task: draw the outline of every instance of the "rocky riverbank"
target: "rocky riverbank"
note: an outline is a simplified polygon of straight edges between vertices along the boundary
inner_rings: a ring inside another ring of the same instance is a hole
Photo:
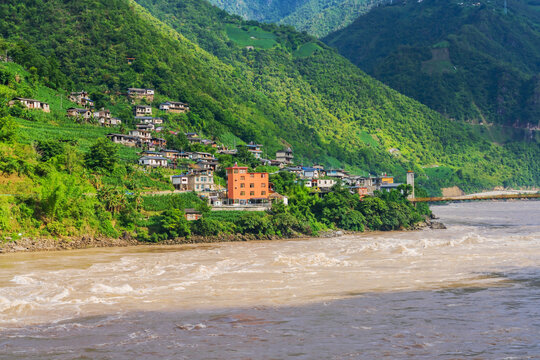
[[[175,245],[205,243],[234,242],[247,241],[276,240],[284,238],[276,236],[259,236],[251,234],[224,234],[212,237],[194,236],[187,238],[178,238],[170,240],[161,241],[157,243],[145,242],[141,242],[131,235],[126,233],[121,238],[93,237],[86,236],[75,238],[22,238],[17,240],[0,243],[0,253],[30,252],[71,250],[93,248],[118,247],[122,247],[146,245]],[[432,221],[431,218],[426,217],[424,221],[415,225],[411,230],[422,230],[427,228],[436,229],[446,229],[443,223]],[[318,237],[326,238],[337,237],[354,233],[340,230],[329,230],[320,233]],[[305,237],[305,235],[298,234],[298,236],[289,237],[292,239]]]

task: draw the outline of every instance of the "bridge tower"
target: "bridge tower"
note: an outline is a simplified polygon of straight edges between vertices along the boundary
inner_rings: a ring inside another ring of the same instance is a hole
[[[408,171],[406,181],[407,179],[407,185],[411,185],[412,187],[412,192],[409,196],[409,199],[414,199],[415,197],[415,173],[412,171]]]

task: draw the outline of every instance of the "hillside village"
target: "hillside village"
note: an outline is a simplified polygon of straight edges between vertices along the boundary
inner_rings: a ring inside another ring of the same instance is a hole
[[[307,166],[295,162],[293,149],[289,147],[277,151],[273,157],[265,156],[264,145],[253,142],[230,148],[213,140],[207,139],[194,132],[183,133],[190,147],[194,145],[206,151],[185,151],[181,149],[168,148],[164,134],[179,135],[177,131],[166,130],[163,118],[154,115],[154,108],[150,105],[155,99],[155,89],[129,88],[124,96],[132,106],[135,129],[122,128],[123,132],[111,132],[105,136],[112,142],[124,146],[140,149],[138,162],[139,166],[148,170],[158,168],[173,169],[177,173],[170,176],[170,181],[174,188],[174,193],[195,192],[210,205],[216,208],[257,206],[268,207],[277,200],[287,203],[287,198],[277,193],[269,179],[272,173],[288,172],[313,193],[325,194],[331,192],[333,187],[338,183],[348,188],[350,192],[360,196],[373,195],[375,191],[390,191],[397,188],[402,184],[394,182],[394,177],[386,174],[378,176],[361,176],[353,175],[343,169],[326,168],[318,164]],[[113,116],[110,110],[103,108],[94,110],[94,102],[86,91],[70,92],[68,100],[77,104],[81,108],[67,108],[66,117],[72,118],[79,122],[120,129],[127,122]],[[249,166],[239,166],[236,160],[233,166],[220,163],[218,155],[229,155],[235,157],[241,149],[251,155],[254,162],[251,167],[255,169],[259,167],[271,169],[271,173],[267,171],[249,171]],[[159,104],[159,111],[176,114],[186,113],[190,111],[189,105],[183,102],[167,101]],[[49,111],[48,104],[32,99],[14,98],[10,104],[19,102],[27,108]],[[216,177],[216,172],[222,170],[227,185],[220,184]],[[407,176],[408,182],[414,186],[414,177]]]

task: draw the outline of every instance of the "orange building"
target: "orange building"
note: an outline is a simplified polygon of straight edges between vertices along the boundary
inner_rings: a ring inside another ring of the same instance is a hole
[[[234,167],[227,168],[228,186],[228,198],[230,203],[239,204],[246,204],[252,202],[260,202],[268,200],[270,190],[269,187],[269,173],[248,173],[248,168],[235,165]]]

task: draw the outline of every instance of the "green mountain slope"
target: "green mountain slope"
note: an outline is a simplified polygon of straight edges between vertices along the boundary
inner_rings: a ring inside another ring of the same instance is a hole
[[[361,17],[348,27],[326,37],[324,41],[337,49],[359,67],[399,91],[416,99],[450,118],[476,123],[490,123],[523,128],[540,126],[540,15],[537,9],[540,3],[535,0],[518,0],[509,2],[508,12],[504,13],[504,0],[490,1],[464,1],[426,0],[422,2],[398,2],[393,6],[380,7]]]
[[[255,20],[263,22],[276,23],[294,26],[298,30],[307,32],[315,36],[320,37],[344,27],[354,21],[359,15],[363,14],[376,5],[389,0],[278,0],[274,1],[262,0],[210,0],[211,3],[225,10],[230,13],[239,15],[246,19]]]
[[[510,144],[497,146],[487,141],[469,126],[448,121],[433,111],[370,78],[349,62],[313,38],[282,27],[243,22],[202,1],[139,1],[151,11],[152,15],[134,2],[125,0],[94,0],[85,2],[52,0],[47,2],[14,0],[0,4],[0,34],[14,44],[8,55],[31,70],[50,86],[71,89],[88,88],[91,93],[100,95],[99,104],[120,107],[126,87],[134,86],[155,88],[161,98],[188,102],[193,110],[183,120],[170,126],[194,130],[232,144],[238,139],[263,143],[269,155],[284,146],[293,145],[298,159],[307,163],[321,162],[331,166],[344,166],[356,171],[403,173],[413,167],[426,181],[435,167],[447,169],[450,175],[446,178],[430,177],[429,182],[434,186],[442,184],[458,184],[470,189],[502,185],[534,185],[539,183],[540,166],[532,160],[539,152],[537,145]]]

